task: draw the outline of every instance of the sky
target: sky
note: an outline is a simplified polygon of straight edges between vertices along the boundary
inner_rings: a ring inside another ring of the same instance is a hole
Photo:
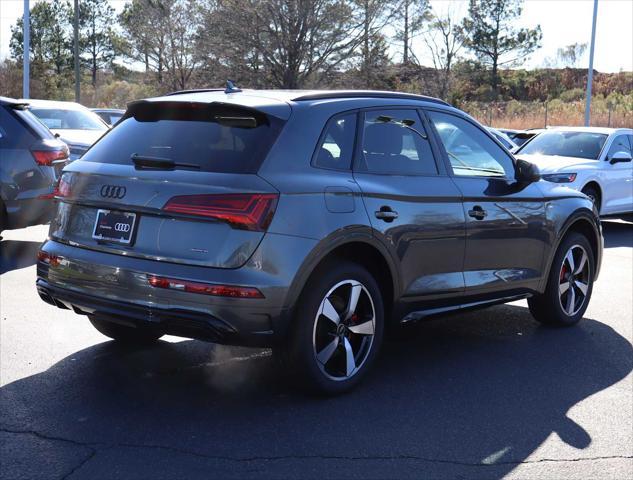
[[[542,67],[546,58],[555,56],[558,48],[572,44],[590,42],[593,7],[593,0],[525,0],[521,19],[518,25],[533,27],[539,23],[543,33],[542,47],[527,60],[524,66],[528,68]],[[594,69],[603,72],[633,71],[633,0],[599,0],[594,65]],[[22,14],[24,0],[0,0],[0,60],[9,56],[9,42],[11,35],[11,27]],[[468,0],[431,0],[432,7],[440,14],[448,9],[452,10],[454,14],[463,16],[467,11]],[[430,58],[426,55],[423,42],[419,39],[414,39],[413,50],[423,64],[431,65]],[[113,7],[119,12],[127,0],[109,0]],[[397,60],[400,55],[399,45],[392,44],[392,56]],[[581,65],[588,66],[588,48]],[[39,0],[30,0],[34,3]]]

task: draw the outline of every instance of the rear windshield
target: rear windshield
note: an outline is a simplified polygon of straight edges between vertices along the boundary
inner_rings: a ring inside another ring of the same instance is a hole
[[[256,172],[278,135],[283,125],[282,121],[257,111],[243,108],[179,102],[162,103],[142,103],[131,107],[121,121],[103,137],[82,157],[82,161],[134,165],[133,157],[156,158],[174,162],[177,169],[179,164],[196,165],[200,171],[224,173],[252,173]]]
[[[47,127],[46,127],[29,111],[25,109],[14,109],[14,111],[19,118],[41,139],[47,139],[54,138],[54,136]]]

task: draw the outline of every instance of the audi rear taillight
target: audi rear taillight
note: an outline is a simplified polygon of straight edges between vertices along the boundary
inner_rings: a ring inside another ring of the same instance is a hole
[[[177,290],[192,293],[204,294],[214,296],[237,298],[264,298],[264,296],[257,288],[240,286],[212,284],[199,282],[193,282],[170,278],[154,276],[148,276],[148,283],[152,286],[156,288]]]
[[[63,177],[60,177],[54,190],[54,196],[61,197],[69,197],[71,193],[71,187],[69,182],[65,181]]]
[[[39,199],[52,199],[57,197],[61,198],[70,196],[70,184],[64,180],[61,176],[60,178],[55,184],[51,193],[43,194],[38,196]]]
[[[67,146],[63,146],[65,147],[52,150],[32,150],[31,152],[37,164],[43,166],[51,166],[56,163],[68,160],[69,156],[69,151]]]
[[[237,228],[256,231],[264,231],[270,225],[278,200],[278,194],[204,194],[200,195],[173,196],[164,206],[163,210],[176,213],[212,218],[226,222]]]
[[[58,255],[53,255],[46,252],[42,250],[39,250],[37,256],[38,261],[39,261],[54,267],[59,266],[61,262],[61,257],[56,256]]]

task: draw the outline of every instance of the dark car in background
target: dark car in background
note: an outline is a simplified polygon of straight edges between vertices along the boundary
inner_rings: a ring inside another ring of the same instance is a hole
[[[70,161],[75,160],[85,153],[95,141],[108,131],[109,127],[99,116],[86,107],[78,103],[72,102],[30,99],[28,101],[31,112],[56,135],[70,147]]]
[[[378,355],[384,330],[442,313],[527,298],[533,316],[544,323],[569,327],[581,319],[587,307],[602,258],[602,231],[592,201],[581,193],[540,179],[536,166],[511,156],[476,120],[440,100],[417,95],[367,91],[243,91],[229,86],[226,91],[183,92],[131,103],[123,119],[81,158],[66,167],[60,181],[58,213],[38,256],[37,287],[43,301],[87,316],[98,331],[123,343],[146,343],[170,334],[228,344],[272,347],[296,379],[321,392],[338,393],[354,387],[367,372]]]
[[[24,227],[48,222],[54,209],[54,189],[61,171],[69,157],[68,147],[37,120],[29,110],[27,103],[0,96],[0,231]]]
[[[94,108],[90,110],[98,115],[105,122],[110,126],[114,125],[121,119],[126,110],[118,109]]]
[[[517,130],[500,128],[497,130],[508,136],[511,141],[515,143],[517,147],[520,147],[539,134],[547,130],[546,129],[540,128],[536,128],[524,130]]]

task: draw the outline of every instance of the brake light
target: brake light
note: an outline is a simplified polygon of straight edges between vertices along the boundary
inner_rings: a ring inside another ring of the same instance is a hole
[[[63,161],[67,160],[69,156],[69,151],[67,146],[60,149],[50,150],[32,150],[32,154],[37,164],[43,166],[51,166],[54,162]]]
[[[193,293],[204,294],[214,296],[238,298],[264,298],[264,296],[257,288],[249,287],[222,285],[212,284],[197,282],[192,282],[169,278],[153,276],[148,276],[148,281],[150,285],[157,288],[178,290]]]
[[[54,267],[59,266],[61,261],[60,257],[56,256],[57,255],[52,255],[44,251],[40,250],[41,251],[38,251],[37,257],[38,261],[42,262]]]
[[[278,200],[278,194],[218,194],[206,195],[189,195],[172,197],[164,206],[163,210],[171,212],[212,218],[224,221],[237,228],[256,231],[263,231],[270,225]]]
[[[70,183],[65,181],[62,176],[60,177],[54,190],[54,196],[59,197],[69,197],[71,193],[71,188]]]
[[[55,185],[51,193],[43,194],[39,195],[37,199],[52,199],[57,197],[61,198],[70,196],[70,184],[67,182],[60,178]]]

